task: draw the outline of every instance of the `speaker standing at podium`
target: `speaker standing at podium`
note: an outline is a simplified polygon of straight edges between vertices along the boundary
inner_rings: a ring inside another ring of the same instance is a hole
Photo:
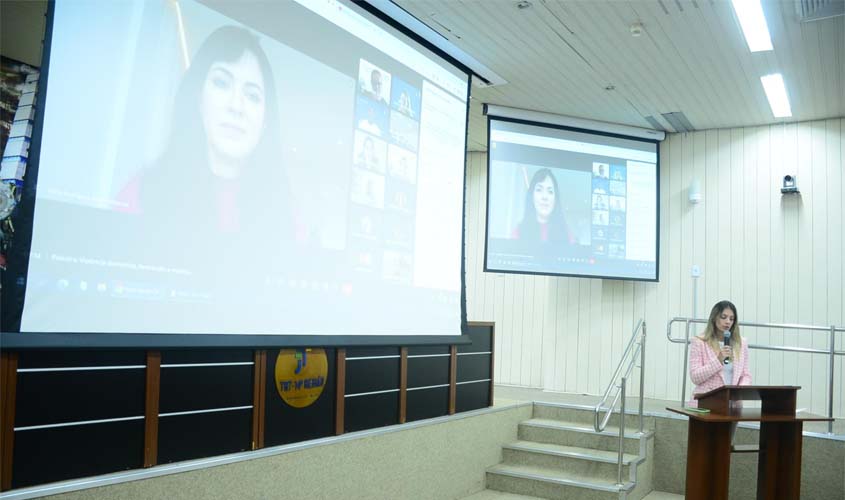
[[[752,379],[748,366],[749,358],[747,342],[741,337],[738,325],[738,316],[736,306],[729,301],[720,301],[713,306],[704,332],[691,340],[689,366],[690,376],[694,384],[693,395],[704,393],[726,385],[751,385]],[[693,401],[689,406],[697,406],[697,402]]]

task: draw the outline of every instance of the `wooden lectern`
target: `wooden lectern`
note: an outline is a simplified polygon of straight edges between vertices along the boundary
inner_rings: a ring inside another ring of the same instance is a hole
[[[757,500],[800,500],[800,487],[802,444],[802,427],[804,421],[827,421],[831,419],[804,413],[796,414],[797,391],[801,387],[791,386],[725,386],[697,396],[699,408],[709,409],[710,413],[701,413],[681,408],[666,409],[689,417],[685,500],[728,500],[731,451],[758,452]],[[731,450],[731,424],[742,421],[760,421],[759,448],[738,450]],[[760,400],[762,408],[742,408],[732,407],[732,402]]]

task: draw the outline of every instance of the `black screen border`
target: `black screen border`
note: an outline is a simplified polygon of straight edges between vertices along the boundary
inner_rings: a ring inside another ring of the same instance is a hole
[[[14,242],[7,255],[7,269],[0,272],[0,345],[9,350],[52,349],[83,349],[194,348],[209,348],[323,346],[448,345],[470,343],[468,332],[466,304],[466,199],[467,169],[466,146],[468,142],[470,101],[473,71],[444,51],[402,25],[364,0],[349,0],[350,4],[360,8],[379,20],[420,45],[467,75],[464,144],[464,171],[462,207],[460,335],[309,335],[305,334],[261,335],[213,333],[203,334],[81,333],[50,333],[34,332],[20,333],[26,290],[44,119],[56,0],[48,0],[44,38],[36,101],[36,114],[20,201],[11,217],[16,229]]]
[[[486,203],[485,207],[484,272],[510,274],[598,279],[602,279],[624,281],[659,282],[660,260],[660,147],[661,141],[626,135],[594,130],[502,116],[494,114],[487,114],[487,165],[486,170],[487,178]],[[535,126],[545,128],[577,132],[636,141],[652,144],[656,145],[656,243],[655,278],[636,278],[628,277],[561,273],[490,269],[488,263],[489,222],[490,202],[490,172],[491,164],[490,155],[491,129],[490,122],[494,119],[498,121]]]

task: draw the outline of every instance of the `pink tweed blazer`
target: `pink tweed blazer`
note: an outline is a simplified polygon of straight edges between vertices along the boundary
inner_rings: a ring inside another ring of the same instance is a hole
[[[695,336],[690,342],[689,367],[690,377],[695,386],[693,390],[693,395],[704,393],[725,385],[723,378],[723,364],[719,362],[717,355],[705,342]],[[752,379],[748,365],[749,359],[747,341],[743,338],[739,358],[733,360],[733,376],[731,385],[751,385]],[[697,406],[697,400],[689,402],[691,406]]]

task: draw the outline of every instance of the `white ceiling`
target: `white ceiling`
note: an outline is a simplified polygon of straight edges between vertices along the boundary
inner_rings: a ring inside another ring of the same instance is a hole
[[[392,0],[509,82],[502,86],[472,89],[468,150],[486,150],[486,119],[481,115],[482,102],[651,128],[644,116],[654,116],[668,132],[675,131],[660,114],[681,111],[697,130],[781,122],[773,117],[758,77],[773,72],[783,72],[794,115],[788,122],[845,116],[845,16],[804,23],[798,21],[793,0],[762,0],[775,51],[750,54],[729,0],[530,0],[532,8],[517,9],[518,0]],[[46,0],[0,0],[3,22],[2,54],[38,65]],[[636,21],[644,25],[644,33],[638,39],[631,36],[629,26]],[[815,0],[823,2],[841,2],[845,0]]]
[[[845,16],[810,22],[798,22],[794,0],[763,0],[763,6],[775,50],[750,54],[729,0],[530,0],[532,7],[518,10],[516,0],[393,0],[510,83],[488,88],[473,87],[468,150],[486,149],[486,121],[481,114],[481,102],[651,128],[644,116],[654,116],[668,132],[675,131],[660,114],[681,111],[696,130],[776,123],[765,96],[759,77],[773,72],[782,72],[794,114],[787,122],[845,116]],[[631,37],[630,24],[640,21],[645,29],[640,37]]]

